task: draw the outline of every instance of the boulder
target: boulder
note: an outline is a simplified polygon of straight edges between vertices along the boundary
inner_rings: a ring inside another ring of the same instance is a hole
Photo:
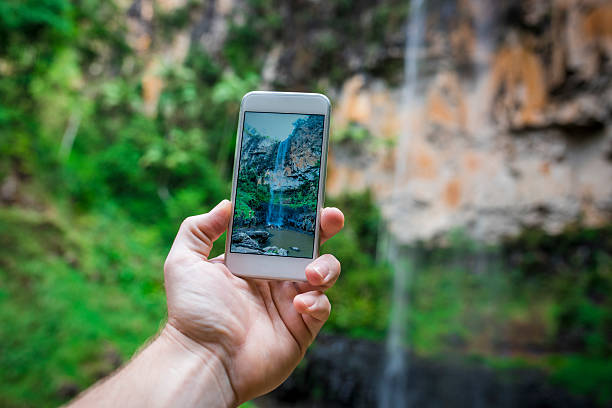
[[[261,245],[265,245],[268,241],[270,237],[270,233],[264,230],[257,230],[253,231],[249,231],[247,232],[248,236],[254,240],[255,240]]]
[[[237,243],[241,247],[250,248],[259,250],[260,246],[257,241],[250,237],[247,233],[243,232],[234,232],[232,235],[232,243],[236,246]]]

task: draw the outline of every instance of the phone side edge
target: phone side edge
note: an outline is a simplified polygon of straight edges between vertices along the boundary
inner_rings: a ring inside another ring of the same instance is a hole
[[[235,210],[237,182],[240,160],[240,153],[242,141],[242,132],[244,117],[245,104],[247,97],[254,92],[249,92],[242,98],[239,112],[234,159],[234,163],[232,176],[231,199],[231,214],[227,229],[226,238],[224,260],[224,264],[229,267],[227,261],[229,255],[230,257],[231,236],[233,228],[233,222]]]
[[[328,156],[329,138],[331,118],[331,103],[328,97],[320,93],[314,94],[315,95],[322,100],[326,107],[325,121],[324,126],[324,132],[322,144],[321,158],[317,204],[316,222],[315,229],[316,239],[313,248],[313,260],[320,256],[321,217],[324,206],[327,171]]]

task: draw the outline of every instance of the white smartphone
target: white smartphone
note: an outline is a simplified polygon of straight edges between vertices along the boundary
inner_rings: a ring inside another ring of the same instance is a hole
[[[329,128],[330,104],[328,98],[321,94],[308,93],[258,92],[247,93],[242,100],[239,119],[232,188],[232,215],[227,234],[225,262],[232,273],[243,277],[305,281],[305,267],[318,256],[320,220],[324,194]]]

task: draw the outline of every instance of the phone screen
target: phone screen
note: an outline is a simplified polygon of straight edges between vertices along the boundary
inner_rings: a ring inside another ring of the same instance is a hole
[[[238,253],[309,258],[313,256],[322,150],[324,135],[324,115],[283,113],[256,112],[244,111],[242,138],[241,142],[230,252]]]

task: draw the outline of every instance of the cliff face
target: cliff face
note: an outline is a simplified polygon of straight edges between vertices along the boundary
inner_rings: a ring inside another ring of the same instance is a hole
[[[241,149],[240,168],[253,169],[256,173],[261,175],[270,171],[270,168],[274,166],[274,162],[279,143],[260,135],[251,133],[251,136],[243,138]]]
[[[295,178],[299,180],[303,183],[308,182],[316,184],[319,174],[319,168],[322,148],[323,120],[323,116],[311,116],[307,120],[299,122],[289,138],[289,153],[287,161],[284,163],[285,173],[288,178]]]
[[[393,231],[404,242],[435,238],[458,227],[477,239],[494,240],[517,233],[525,227],[541,227],[552,234],[575,222],[591,226],[607,224],[612,218],[612,34],[612,5],[604,2],[547,1],[495,2],[495,10],[478,1],[460,3],[442,2],[444,6],[428,10],[424,44],[420,44],[416,90],[411,101],[403,101],[401,91],[372,76],[359,75],[347,80],[340,93],[334,114],[336,136],[348,128],[365,130],[370,136],[366,143],[356,143],[348,137],[333,145],[327,191],[335,194],[347,190],[370,188],[374,190]]]
[[[294,130],[285,141],[275,141],[267,137],[257,134],[252,134],[243,141],[240,166],[241,169],[253,169],[258,175],[258,184],[266,184],[276,191],[288,192],[301,189],[313,190],[316,198],[316,185],[318,178],[322,144],[323,119],[316,117],[311,117],[306,120],[299,120],[296,124]]]

